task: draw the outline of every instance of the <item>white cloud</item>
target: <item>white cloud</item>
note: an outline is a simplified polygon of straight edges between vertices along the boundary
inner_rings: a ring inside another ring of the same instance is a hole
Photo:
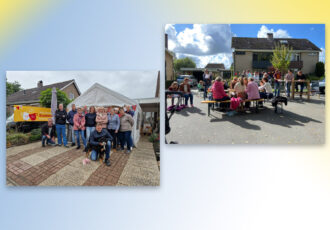
[[[275,30],[271,28],[272,29],[270,29],[264,25],[262,25],[259,30],[257,34],[257,37],[260,38],[267,38],[267,33],[273,33],[273,37],[276,38],[289,38],[291,37],[287,31],[282,29]]]
[[[321,50],[320,54],[319,55],[319,61],[324,62],[325,62],[325,49],[324,48],[320,48]]]
[[[63,81],[74,79],[82,93],[84,92],[95,83],[98,83],[130,98],[146,98],[155,96],[157,76],[157,71],[7,71],[6,77],[9,82],[17,81],[21,84],[23,89],[36,88],[38,80],[42,80],[44,85],[47,85]]]
[[[178,33],[175,28],[173,24],[167,24],[165,27],[165,31],[168,35],[168,46],[169,50],[175,52],[177,58],[189,57],[196,62],[197,67],[201,68],[205,67],[209,63],[223,63],[228,69],[232,62],[231,40],[232,36],[235,36],[231,31],[230,25],[226,24],[194,24],[192,28],[187,28],[182,31]]]
[[[209,63],[223,63],[227,69],[230,68],[232,61],[232,54],[225,53],[221,53],[216,55],[200,56],[183,54],[177,54],[176,57],[179,58],[189,57],[190,58],[195,62],[197,67],[199,68],[203,68]]]
[[[169,24],[165,26],[165,31],[168,35],[168,39],[169,49],[175,53],[179,53],[193,55],[215,55],[219,53],[231,53],[231,39],[233,35],[231,31],[230,25],[226,24],[194,24],[192,28],[187,28],[182,31],[178,33],[173,25]]]

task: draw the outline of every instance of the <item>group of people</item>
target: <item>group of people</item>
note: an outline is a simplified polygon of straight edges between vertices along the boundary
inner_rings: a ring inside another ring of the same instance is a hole
[[[87,151],[87,144],[89,143],[92,149],[92,155],[96,156],[96,147],[102,145],[105,139],[106,140],[105,153],[105,161],[106,165],[110,166],[110,152],[112,148],[115,151],[121,149],[123,152],[126,145],[126,154],[130,153],[133,145],[132,134],[131,136],[134,123],[134,112],[128,105],[121,108],[113,107],[98,107],[97,109],[93,106],[87,107],[87,106],[76,108],[75,104],[72,104],[71,111],[68,112],[64,109],[63,104],[59,104],[59,106],[55,113],[55,125],[52,118],[49,119],[47,124],[43,125],[41,130],[42,134],[42,146],[45,147],[45,144],[55,146],[55,137],[57,134],[57,146],[63,146],[69,148],[67,141],[67,136],[72,138],[72,142],[71,146],[77,145],[77,149],[80,149],[80,136],[84,146],[84,151]],[[69,125],[68,133],[66,135],[66,126],[67,122]]]
[[[266,72],[267,71],[261,72],[255,72],[253,73],[249,70],[236,73],[235,74],[236,78],[238,76],[249,78],[253,78],[255,82],[259,82],[261,78],[261,80],[265,78],[267,78],[269,83],[270,83],[271,85],[273,80],[274,90],[274,95],[275,97],[280,96],[280,93],[281,81],[284,81],[285,84],[286,94],[287,97],[290,97],[292,81],[294,80],[296,81],[295,86],[295,90],[300,92],[300,98],[302,97],[303,89],[304,91],[306,77],[302,72],[301,70],[297,72],[296,77],[294,74],[292,70],[290,69],[284,74],[279,71],[280,70],[275,69],[274,71]],[[300,90],[297,88],[300,87]]]

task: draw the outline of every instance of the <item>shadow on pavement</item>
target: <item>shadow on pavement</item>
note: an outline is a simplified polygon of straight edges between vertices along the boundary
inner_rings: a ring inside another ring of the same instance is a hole
[[[290,98],[289,103],[304,104],[310,104],[308,103],[315,104],[321,104],[325,105],[325,100],[317,99],[309,99],[311,100],[303,99],[295,98],[294,100],[291,99]]]
[[[196,113],[202,115],[206,115],[206,113],[205,113],[200,109],[196,107],[187,107],[182,110],[178,112],[176,112],[177,115],[188,116],[191,114],[189,113]]]
[[[232,117],[226,116],[223,112],[222,119],[218,118],[213,115],[210,115],[214,118],[211,118],[210,122],[223,122],[227,121],[232,123],[243,128],[256,130],[260,130],[262,128],[257,125],[251,124],[247,121],[260,121],[271,124],[285,127],[290,128],[293,126],[305,126],[303,125],[310,122],[321,123],[322,122],[299,114],[284,110],[284,114],[275,114],[273,110],[268,108],[266,108],[258,113],[238,114]]]

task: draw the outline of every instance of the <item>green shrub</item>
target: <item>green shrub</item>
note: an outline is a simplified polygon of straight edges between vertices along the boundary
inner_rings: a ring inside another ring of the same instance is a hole
[[[31,131],[31,135],[35,135],[40,134],[41,136],[41,130],[39,127],[38,129],[34,129]]]
[[[29,139],[29,135],[28,134],[20,133],[15,133],[13,134],[8,134],[7,137],[7,145],[8,143],[12,146],[13,145],[20,145],[28,143]]]
[[[41,133],[41,129],[39,128],[37,129],[33,129],[30,133],[29,139],[30,141],[34,141],[41,140],[41,135],[42,137]]]
[[[34,135],[31,134],[29,138],[30,141],[34,141],[41,140],[41,133]]]
[[[316,76],[320,77],[323,76],[324,76],[325,70],[324,63],[322,62],[318,62],[316,63],[315,72]]]

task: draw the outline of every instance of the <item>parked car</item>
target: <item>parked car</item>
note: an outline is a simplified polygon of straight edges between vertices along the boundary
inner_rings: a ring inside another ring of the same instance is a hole
[[[320,81],[319,82],[319,91],[321,94],[325,94],[325,79],[324,79]]]
[[[324,79],[320,81],[312,81],[310,84],[311,90],[316,92],[320,92],[321,94],[325,94],[325,79]]]
[[[177,78],[178,85],[179,84],[181,84],[185,78],[189,78],[189,82],[190,86],[195,87],[193,86],[197,86],[197,79],[192,75],[179,75]]]
[[[15,122],[14,119],[14,114],[10,116],[9,116],[6,121],[6,130],[8,131],[11,129],[17,129],[17,131],[27,133],[25,132],[29,132],[33,129],[36,129],[41,127],[43,124],[48,123],[43,121],[37,122]]]
[[[11,129],[15,129],[16,127],[16,122],[14,122],[14,114],[13,114],[7,118],[6,123],[6,129],[7,131]]]

